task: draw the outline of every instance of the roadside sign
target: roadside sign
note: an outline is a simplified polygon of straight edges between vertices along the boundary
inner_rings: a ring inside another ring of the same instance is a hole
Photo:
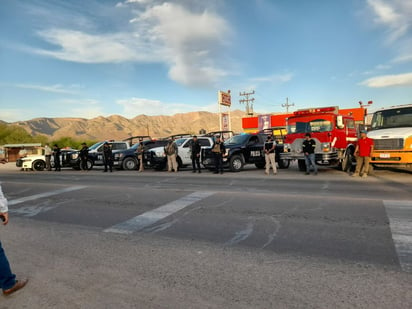
[[[230,92],[226,92],[220,91],[218,93],[218,100],[220,105],[222,105],[230,107],[231,105],[231,96]]]

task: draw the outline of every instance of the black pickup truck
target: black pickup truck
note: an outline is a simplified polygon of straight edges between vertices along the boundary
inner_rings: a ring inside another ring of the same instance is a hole
[[[265,168],[265,158],[263,150],[263,146],[267,138],[267,134],[258,133],[260,134],[246,134],[236,135],[225,141],[224,144],[226,149],[226,153],[223,162],[223,166],[234,172],[237,172],[242,170],[245,164],[254,164],[258,168]],[[202,164],[209,169],[214,169],[214,161],[213,154],[210,148],[202,150]],[[277,145],[275,150],[277,162],[278,162],[279,168],[284,168],[283,161],[279,161],[279,154],[284,149],[283,145]]]

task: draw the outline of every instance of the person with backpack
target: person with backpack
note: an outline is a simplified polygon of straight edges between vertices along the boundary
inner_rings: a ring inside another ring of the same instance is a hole
[[[168,171],[169,172],[175,171],[173,172],[178,172],[178,166],[177,162],[178,148],[176,144],[173,139],[174,138],[170,138],[167,145],[164,148],[165,153],[167,157]]]
[[[212,152],[214,156],[215,164],[215,169],[214,174],[218,174],[220,171],[220,174],[223,174],[223,157],[225,153],[225,147],[223,141],[222,142],[220,136],[216,136],[216,140],[213,145],[212,148]]]

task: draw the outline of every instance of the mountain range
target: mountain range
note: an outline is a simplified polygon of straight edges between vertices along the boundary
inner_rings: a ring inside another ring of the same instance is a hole
[[[37,118],[26,121],[20,121],[8,124],[20,126],[25,129],[30,135],[44,135],[53,139],[58,139],[62,137],[70,137],[78,139],[91,140],[122,139],[132,136],[141,135],[149,135],[152,137],[163,137],[174,134],[181,134],[185,133],[198,134],[202,128],[208,132],[219,130],[219,117],[218,113],[214,113],[202,111],[197,112],[180,113],[170,116],[152,116],[140,115],[130,119],[117,115],[113,115],[106,117],[100,116],[92,119],[78,118]],[[244,111],[236,110],[231,112],[231,119],[232,131],[238,132],[242,131],[242,119],[245,115]]]

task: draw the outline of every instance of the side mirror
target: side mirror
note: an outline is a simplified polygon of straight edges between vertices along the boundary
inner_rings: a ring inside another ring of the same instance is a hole
[[[342,115],[338,115],[336,121],[336,125],[338,129],[342,129],[344,128],[343,117]]]

